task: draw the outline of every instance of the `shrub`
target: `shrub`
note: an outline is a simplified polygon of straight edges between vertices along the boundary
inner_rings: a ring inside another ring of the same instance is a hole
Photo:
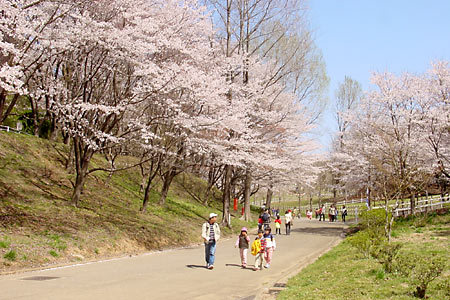
[[[359,251],[363,256],[363,257],[368,258],[370,257],[373,246],[369,233],[366,231],[361,231],[347,239],[349,243]]]
[[[426,293],[429,283],[440,276],[445,267],[447,262],[444,258],[434,255],[428,255],[412,253],[407,253],[399,256],[397,268],[403,276],[407,276],[412,284],[415,285],[415,289],[414,295],[419,298],[425,298]]]
[[[383,243],[385,243],[386,239],[384,228],[385,216],[385,211],[380,209],[374,210],[367,210],[362,212],[359,226],[361,230],[360,231],[348,239],[351,245],[358,249],[361,254],[366,258],[368,258],[371,256],[376,257],[378,250]]]
[[[17,253],[13,250],[11,250],[5,254],[4,257],[6,259],[10,261],[15,261],[17,257]]]
[[[425,227],[429,221],[428,216],[429,215],[419,215],[421,216],[417,216],[414,220],[414,226],[417,228],[421,227]]]
[[[450,300],[450,276],[445,276],[437,285],[437,286],[439,289],[444,291],[446,297],[447,296]]]
[[[374,253],[373,257],[374,256],[378,261],[378,262],[382,264],[383,268],[386,273],[392,273],[394,270],[396,260],[398,256],[399,252],[403,245],[404,244],[398,243],[391,243],[383,242]]]
[[[49,251],[49,254],[54,257],[58,257],[59,256],[57,252],[53,250]]]
[[[360,216],[360,219],[359,224],[362,230],[369,229],[384,230],[385,223],[386,217],[386,213],[384,209],[374,209],[370,210],[363,210]]]

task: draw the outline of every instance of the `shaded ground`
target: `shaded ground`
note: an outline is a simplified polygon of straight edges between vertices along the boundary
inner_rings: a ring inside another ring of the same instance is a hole
[[[342,224],[341,226],[337,226],[333,224],[326,223],[326,226],[316,227],[305,227],[292,229],[291,232],[295,232],[304,234],[308,234],[326,236],[338,236],[343,233]]]

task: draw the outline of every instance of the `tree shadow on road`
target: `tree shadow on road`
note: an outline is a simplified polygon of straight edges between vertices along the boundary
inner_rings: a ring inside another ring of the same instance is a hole
[[[304,228],[295,228],[291,229],[291,232],[295,232],[300,233],[317,235],[326,236],[339,236],[344,233],[343,232],[343,228],[341,227],[334,227],[330,226],[330,227]]]

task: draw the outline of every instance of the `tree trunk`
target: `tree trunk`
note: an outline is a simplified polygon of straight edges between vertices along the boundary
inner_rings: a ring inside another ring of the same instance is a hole
[[[57,129],[56,119],[53,113],[51,115],[51,126],[49,139],[52,141],[56,141],[57,137],[58,130]]]
[[[168,192],[171,184],[173,180],[176,175],[176,172],[175,167],[171,167],[169,171],[163,176],[163,186],[161,192],[159,203],[161,205],[165,205]]]
[[[0,124],[2,124],[11,113],[18,100],[19,96],[19,94],[14,94],[13,98],[7,108],[5,112],[4,109],[4,108],[6,104],[6,91],[4,94],[4,99],[2,100],[0,100]],[[3,98],[3,96],[0,96],[0,98]]]
[[[71,141],[71,143],[69,153],[66,162],[65,166],[66,170],[68,170],[72,168],[72,166],[74,155],[74,148],[73,141]]]
[[[223,191],[222,197],[223,205],[223,215],[221,224],[230,228],[231,228],[231,222],[229,218],[230,212],[230,206],[231,188],[232,166],[230,165],[226,165],[225,168],[224,178]]]
[[[90,161],[93,155],[93,151],[89,149],[83,149],[78,138],[74,138],[74,148],[76,167],[76,180],[73,193],[71,199],[71,204],[77,207],[79,203],[84,186],[86,178],[88,174],[88,169]]]
[[[267,192],[266,201],[266,210],[267,208],[270,212],[271,207],[271,203],[273,195],[272,185],[268,188]]]
[[[71,199],[71,204],[77,208],[81,197],[81,195],[85,182],[86,177],[86,173],[84,170],[79,173],[77,173],[75,185],[73,193]]]
[[[146,212],[146,209],[148,205],[150,190],[151,184],[154,177],[153,175],[153,177],[149,174],[146,186],[145,187],[145,191],[144,195],[143,204],[140,210],[142,212]]]
[[[411,198],[410,199],[410,208],[411,214],[414,214],[415,212],[415,194],[412,194]]]
[[[215,168],[212,164],[209,168],[208,175],[208,182],[207,187],[204,194],[203,205],[207,206],[208,205],[211,192],[212,189],[215,183]]]
[[[249,221],[251,220],[250,201],[250,192],[252,179],[251,172],[248,168],[246,171],[246,174],[244,186],[244,219],[245,221]]]
[[[6,94],[7,96],[6,90],[0,87],[0,120],[2,120],[3,113],[6,103]],[[0,124],[2,123],[1,121]]]

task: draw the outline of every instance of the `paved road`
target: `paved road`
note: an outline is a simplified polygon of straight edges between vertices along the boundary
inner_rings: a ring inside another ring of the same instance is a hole
[[[235,238],[218,242],[215,269],[211,271],[204,268],[204,246],[167,251],[132,257],[63,268],[2,276],[0,278],[0,299],[78,299],[235,299],[252,299],[266,288],[288,276],[292,275],[302,267],[312,261],[339,241],[342,230],[342,224],[302,220],[296,221],[290,236],[276,236],[277,246],[270,269],[255,272],[249,269],[241,269],[238,250],[234,248]],[[40,277],[47,280],[25,280],[31,277]],[[254,258],[249,253],[249,263],[253,264]]]

